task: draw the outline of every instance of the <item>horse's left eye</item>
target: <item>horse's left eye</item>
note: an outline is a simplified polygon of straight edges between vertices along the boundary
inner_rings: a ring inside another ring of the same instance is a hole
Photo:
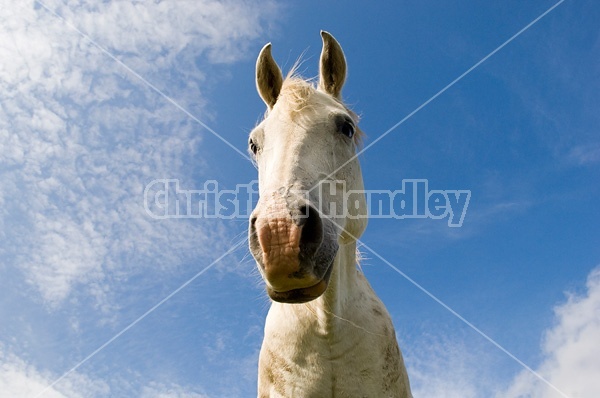
[[[355,133],[355,129],[354,125],[350,122],[349,121],[345,121],[341,126],[340,128],[340,132],[344,135],[349,138],[353,137]]]
[[[257,154],[258,148],[255,142],[251,139],[249,141],[249,148],[251,152],[255,155]]]

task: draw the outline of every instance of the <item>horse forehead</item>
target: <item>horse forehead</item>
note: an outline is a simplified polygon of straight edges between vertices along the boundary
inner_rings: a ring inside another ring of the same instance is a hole
[[[325,94],[316,91],[311,97],[301,104],[295,102],[289,103],[285,97],[281,98],[281,102],[275,105],[267,117],[265,129],[280,132],[283,130],[293,130],[297,132],[314,128],[317,125],[322,125],[327,123],[332,115],[345,112],[345,107]]]

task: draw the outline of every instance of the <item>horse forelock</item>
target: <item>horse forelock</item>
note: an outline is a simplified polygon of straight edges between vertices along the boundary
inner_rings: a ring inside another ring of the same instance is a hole
[[[317,85],[314,79],[306,79],[297,74],[297,68],[295,65],[283,81],[282,87],[279,95],[277,101],[282,103],[293,118],[300,117],[305,109],[319,105],[312,100],[314,95],[318,92]],[[330,99],[341,105],[351,118],[358,124],[360,117],[339,99],[328,95]],[[356,133],[353,138],[356,145],[360,145],[364,137],[364,133],[357,126]],[[268,117],[269,111],[265,112],[265,118]]]

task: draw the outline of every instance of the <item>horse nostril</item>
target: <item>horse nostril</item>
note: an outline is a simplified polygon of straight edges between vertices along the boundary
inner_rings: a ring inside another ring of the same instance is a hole
[[[251,245],[256,243],[257,237],[256,225],[258,217],[255,215],[251,215],[249,222],[249,237],[250,243]]]
[[[295,218],[295,222],[299,227],[303,227],[306,223],[308,219],[309,215],[309,207],[308,205],[304,205],[299,208],[297,217]]]
[[[323,240],[323,227],[321,218],[316,209],[306,204],[299,209],[300,216],[299,216],[297,225],[302,227],[300,242],[300,249],[301,255],[306,255],[311,256],[318,250]]]

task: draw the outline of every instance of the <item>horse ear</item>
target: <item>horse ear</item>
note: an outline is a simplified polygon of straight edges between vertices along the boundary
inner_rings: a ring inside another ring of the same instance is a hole
[[[262,49],[258,57],[256,65],[256,82],[257,90],[260,96],[267,105],[269,109],[273,108],[281,90],[283,79],[282,73],[271,54],[271,43],[267,43]]]
[[[337,98],[340,98],[341,90],[346,78],[346,60],[341,46],[331,34],[325,31],[321,31],[323,46],[320,58],[320,73],[319,88],[324,91]]]

